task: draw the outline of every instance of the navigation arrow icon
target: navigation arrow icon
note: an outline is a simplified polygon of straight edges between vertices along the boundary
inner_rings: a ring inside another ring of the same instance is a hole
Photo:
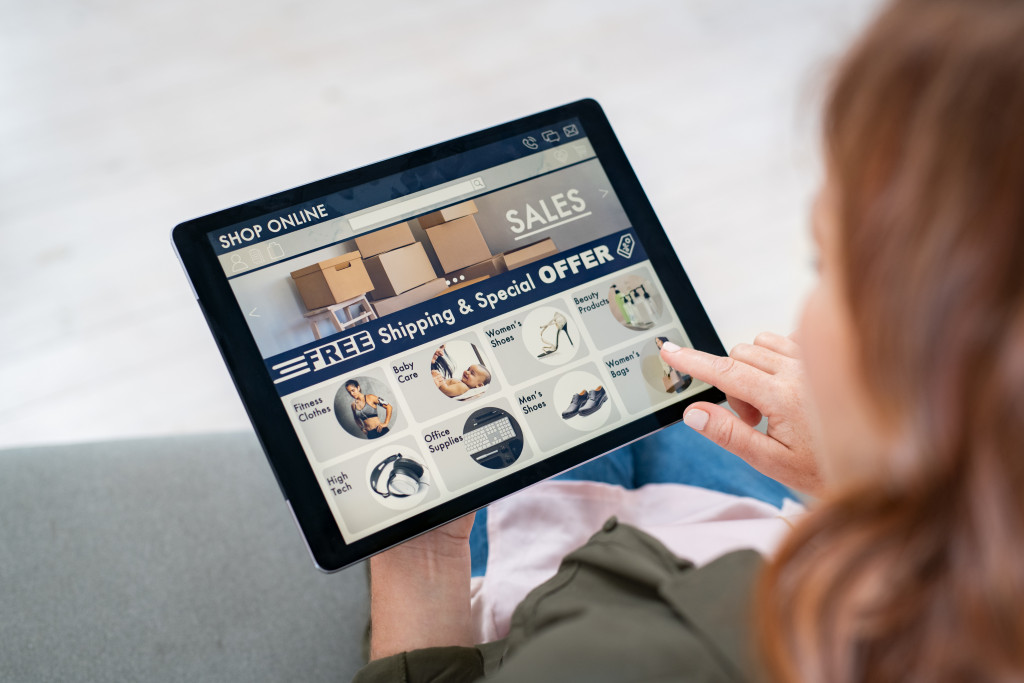
[[[249,313],[248,315],[252,317],[262,317],[256,313],[256,311],[258,307],[254,307]]]

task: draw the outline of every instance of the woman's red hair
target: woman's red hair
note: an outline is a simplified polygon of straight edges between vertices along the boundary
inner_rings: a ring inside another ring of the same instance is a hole
[[[824,139],[831,186],[835,191],[845,299],[858,336],[859,366],[879,414],[899,441],[872,483],[834,492],[795,529],[761,579],[757,604],[760,652],[770,680],[839,683],[858,681],[1024,681],[1024,2],[1011,0],[898,0],[887,7],[842,62],[830,91],[824,119]]]

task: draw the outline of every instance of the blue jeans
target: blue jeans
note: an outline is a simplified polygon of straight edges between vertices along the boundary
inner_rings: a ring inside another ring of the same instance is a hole
[[[756,499],[781,508],[784,498],[797,499],[786,486],[758,472],[740,458],[724,450],[681,422],[560,475],[554,479],[599,481],[632,489],[651,483],[679,483]],[[488,550],[487,529],[487,508],[477,512],[470,539],[472,563],[472,576],[483,576],[486,569]]]

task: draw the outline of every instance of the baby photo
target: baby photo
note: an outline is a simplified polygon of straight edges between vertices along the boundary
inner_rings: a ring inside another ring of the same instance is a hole
[[[469,400],[483,394],[491,380],[491,373],[477,347],[469,341],[457,340],[440,345],[433,353],[430,364],[431,375],[437,388],[446,396],[460,400]]]

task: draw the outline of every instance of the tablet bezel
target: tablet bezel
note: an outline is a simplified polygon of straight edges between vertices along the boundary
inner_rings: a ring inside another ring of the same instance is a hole
[[[283,404],[274,387],[256,343],[207,237],[209,232],[299,204],[577,116],[605,172],[694,348],[723,356],[726,352],[598,102],[585,99],[249,202],[179,224],[172,232],[172,241],[204,315],[274,473],[317,567],[326,572],[336,571],[482,507],[494,501],[608,452],[603,444],[616,443],[615,449],[681,420],[684,407],[696,401],[722,402],[725,396],[713,387],[617,428],[431,508],[359,540],[346,544]]]

